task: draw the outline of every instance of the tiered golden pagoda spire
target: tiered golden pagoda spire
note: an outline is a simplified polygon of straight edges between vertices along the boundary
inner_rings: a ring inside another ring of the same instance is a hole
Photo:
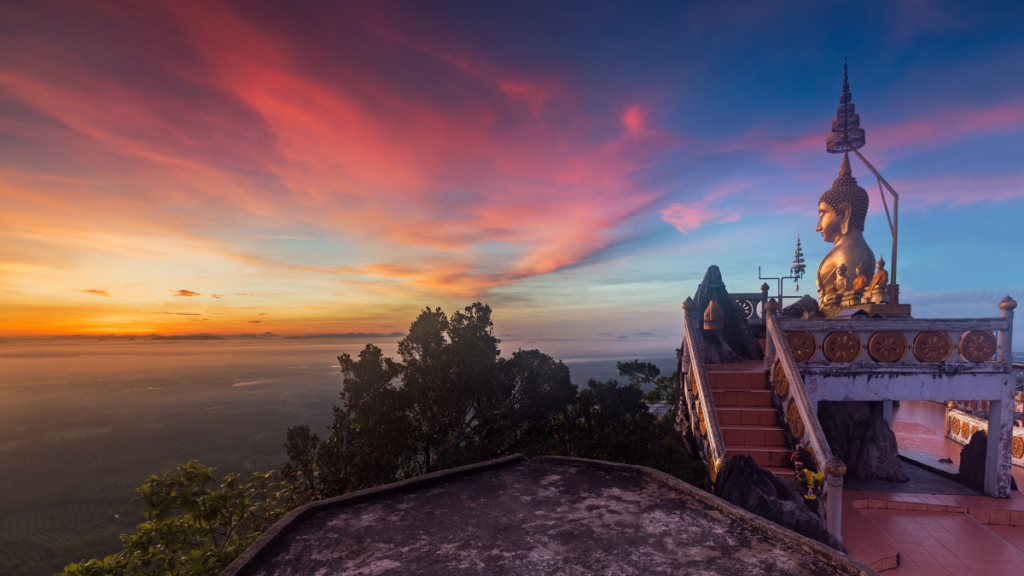
[[[827,136],[826,150],[830,153],[836,154],[858,149],[865,145],[865,132],[860,126],[859,114],[855,114],[855,106],[852,102],[852,94],[849,90],[848,75],[846,59],[844,57],[844,68],[842,92],[840,96],[840,105],[837,109],[837,116],[832,122],[832,133]]]

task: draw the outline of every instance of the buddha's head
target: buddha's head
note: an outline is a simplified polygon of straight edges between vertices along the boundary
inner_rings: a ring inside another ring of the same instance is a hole
[[[857,185],[856,179],[852,175],[848,155],[844,154],[838,177],[830,188],[819,198],[819,220],[816,228],[827,242],[835,242],[847,234],[863,232],[869,204],[869,197],[865,190]]]

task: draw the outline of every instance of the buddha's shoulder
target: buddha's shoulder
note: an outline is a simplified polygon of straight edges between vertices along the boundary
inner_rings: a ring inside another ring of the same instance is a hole
[[[874,253],[863,239],[862,240],[851,241],[835,248],[831,255],[835,258],[840,259],[849,265],[851,258],[863,258],[870,257]],[[854,262],[855,265],[860,262]]]

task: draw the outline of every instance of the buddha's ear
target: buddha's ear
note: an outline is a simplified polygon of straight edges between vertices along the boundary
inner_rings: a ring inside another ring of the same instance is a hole
[[[848,233],[850,219],[852,212],[852,206],[848,203],[843,203],[836,209],[836,213],[841,223],[841,231],[844,236]]]

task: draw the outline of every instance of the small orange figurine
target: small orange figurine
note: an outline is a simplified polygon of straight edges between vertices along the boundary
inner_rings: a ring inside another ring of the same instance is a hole
[[[876,265],[877,271],[874,275],[871,283],[870,288],[880,287],[885,288],[888,284],[889,277],[888,273],[885,269],[885,261],[881,256]]]
[[[853,290],[863,290],[868,287],[869,279],[867,275],[867,271],[862,260],[856,270],[856,276],[853,283]]]

